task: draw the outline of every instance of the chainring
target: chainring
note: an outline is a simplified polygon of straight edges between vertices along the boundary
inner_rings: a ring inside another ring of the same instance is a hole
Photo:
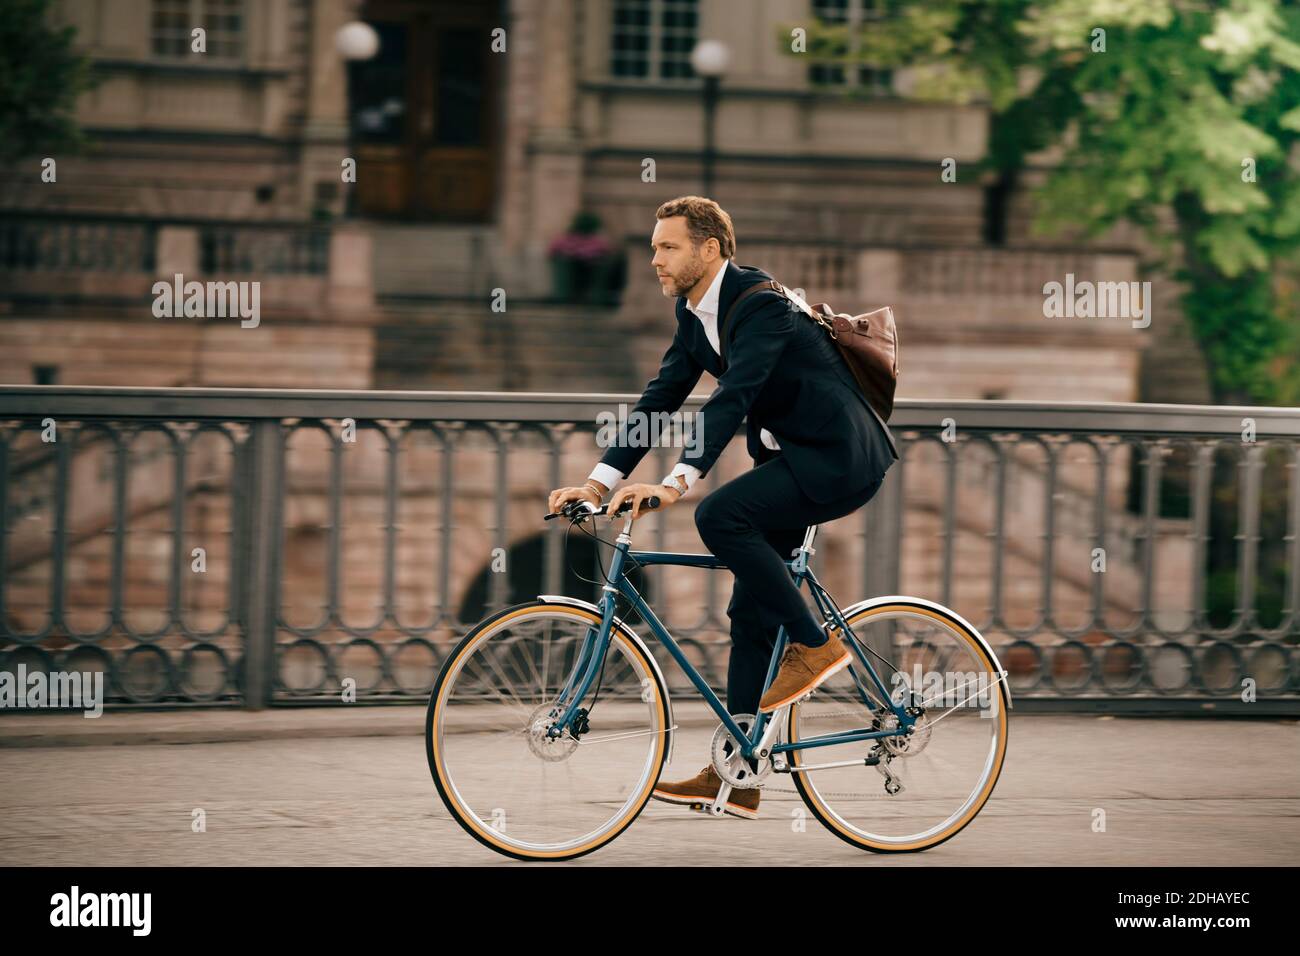
[[[714,769],[722,780],[735,789],[753,789],[759,787],[773,769],[771,758],[756,760],[759,769],[756,774],[749,766],[749,762],[739,755],[740,748],[725,724],[720,724],[714,734],[710,750]],[[731,716],[744,732],[748,733],[755,721],[755,714],[737,714]],[[729,756],[725,751],[725,746],[729,741],[734,749]]]

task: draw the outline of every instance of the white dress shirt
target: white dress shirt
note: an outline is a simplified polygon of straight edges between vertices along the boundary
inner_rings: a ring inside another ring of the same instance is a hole
[[[720,290],[729,259],[724,259],[713,281],[696,306],[692,306],[688,299],[687,307],[700,321],[710,345],[720,357],[720,343],[718,327],[718,314]],[[598,463],[589,477],[613,490],[625,476],[621,471],[603,463]],[[663,479],[661,483],[676,486],[673,477],[681,475],[689,489],[700,476],[700,470],[686,463],[678,463],[671,473]],[[766,429],[762,429],[760,435],[763,445],[772,450],[779,450],[779,445],[773,435]]]

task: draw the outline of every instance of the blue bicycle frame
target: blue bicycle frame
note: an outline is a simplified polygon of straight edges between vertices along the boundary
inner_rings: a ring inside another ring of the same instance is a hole
[[[548,731],[550,737],[559,737],[569,725],[599,672],[611,638],[617,594],[623,594],[651,629],[737,742],[741,742],[742,757],[750,758],[762,738],[768,714],[758,713],[748,736],[733,719],[721,701],[688,660],[679,646],[623,572],[629,554],[640,566],[667,565],[723,570],[725,566],[712,554],[630,551],[629,521],[617,539],[609,573],[598,607],[602,615],[599,627],[588,628],[573,669],[556,703],[565,709]],[[874,731],[867,728],[801,739],[797,744],[780,743],[770,747],[773,753],[907,734],[917,718],[907,713],[903,702],[894,702],[855,638],[846,641],[862,670],[852,663],[847,666],[862,702],[872,711],[878,706],[888,707],[899,720],[895,729]],[[816,527],[809,528],[802,545],[786,563],[798,589],[807,581],[818,609],[826,619],[833,620],[845,635],[852,635],[852,631],[807,564]],[[785,625],[780,627],[763,687],[764,693],[773,681],[787,641]],[[875,703],[861,675],[866,672],[882,703]]]

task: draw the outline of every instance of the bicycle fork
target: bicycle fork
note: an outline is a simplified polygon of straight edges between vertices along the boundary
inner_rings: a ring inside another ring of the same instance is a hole
[[[558,738],[574,724],[577,738],[586,728],[580,729],[586,715],[578,706],[585,697],[595,679],[597,670],[607,652],[612,633],[614,610],[613,588],[606,585],[598,608],[601,612],[602,618],[601,623],[588,626],[574,666],[552,709],[552,715],[557,709],[561,714],[546,731],[549,738]]]

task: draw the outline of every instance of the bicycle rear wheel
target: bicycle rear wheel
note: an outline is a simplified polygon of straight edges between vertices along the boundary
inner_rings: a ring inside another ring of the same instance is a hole
[[[478,841],[502,854],[524,860],[567,860],[589,853],[614,839],[635,819],[649,799],[667,756],[667,694],[642,644],[615,625],[598,687],[594,683],[583,705],[589,709],[589,729],[577,737],[546,738],[546,727],[560,713],[553,706],[575,667],[586,630],[599,628],[600,617],[582,608],[540,601],[509,608],[476,625],[452,653],[435,682],[426,719],[426,747],[431,772],[442,800],[457,822]]]
[[[944,843],[970,823],[992,794],[1006,756],[1008,729],[1006,684],[972,628],[946,608],[900,597],[865,608],[846,618],[859,644],[872,648],[893,666],[866,652],[867,657],[894,699],[910,698],[922,711],[912,735],[810,747],[790,752],[790,765],[797,790],[816,817],[836,835],[855,846],[875,852],[916,852]],[[897,726],[897,721],[855,655],[853,663],[823,684],[812,697],[790,706],[786,739],[792,743],[834,733]],[[853,765],[799,771],[812,766],[852,761]],[[880,759],[875,766],[861,762],[871,755]]]

